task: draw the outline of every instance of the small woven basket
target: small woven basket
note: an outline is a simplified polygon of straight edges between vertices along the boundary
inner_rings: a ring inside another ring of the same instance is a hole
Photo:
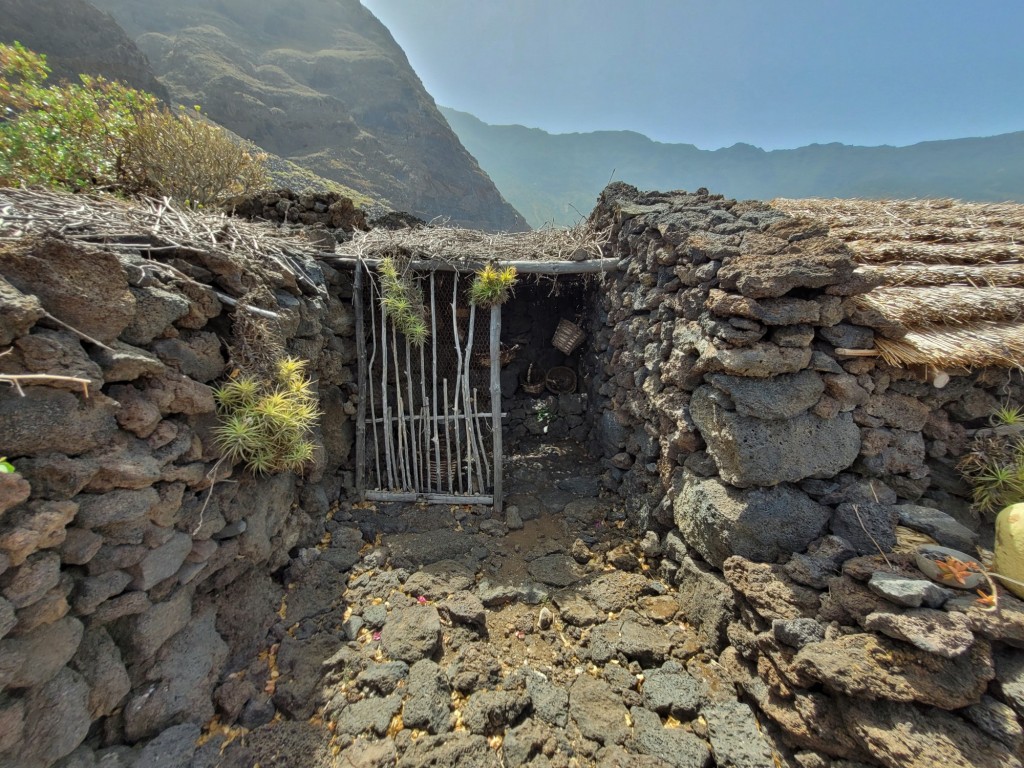
[[[557,327],[552,340],[552,345],[558,349],[566,355],[570,354],[585,340],[585,333],[579,326],[569,320],[561,319]]]
[[[533,395],[537,395],[544,391],[546,387],[546,378],[542,376],[539,380],[533,379],[533,372],[534,366],[531,362],[525,375],[520,382],[522,389],[529,394]]]
[[[518,351],[519,345],[509,347],[502,344],[499,354],[499,365],[504,368],[515,359]],[[490,368],[490,356],[489,352],[481,352],[474,356],[475,362],[479,367]]]
[[[548,371],[545,382],[547,389],[554,394],[569,394],[575,392],[577,381],[576,373],[570,368],[563,366],[559,366],[553,368]]]

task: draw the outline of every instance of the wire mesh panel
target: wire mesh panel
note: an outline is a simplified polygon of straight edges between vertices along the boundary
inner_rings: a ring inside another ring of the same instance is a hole
[[[494,489],[494,443],[491,394],[490,311],[474,308],[465,297],[471,279],[450,271],[406,275],[417,285],[423,297],[425,318],[430,332],[426,343],[415,345],[399,331],[382,306],[380,281],[371,272],[363,292],[364,329],[367,339],[366,381],[361,384],[366,407],[364,472],[369,496],[391,493],[410,494],[417,498],[452,497],[468,500],[489,498]]]

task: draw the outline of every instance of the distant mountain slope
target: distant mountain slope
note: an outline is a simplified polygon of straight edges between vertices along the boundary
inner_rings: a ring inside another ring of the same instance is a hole
[[[612,177],[646,189],[695,189],[702,186],[737,199],[770,199],[776,197],[947,197],[979,201],[1024,201],[1024,131],[991,137],[926,142],[906,147],[858,147],[839,144],[813,145],[792,150],[766,151],[744,144],[713,151],[701,150],[692,145],[657,143],[633,131],[556,134],[516,125],[490,126],[467,113],[440,107],[452,127],[508,199],[535,227],[551,221],[566,225],[589,213],[599,192]]]
[[[246,0],[173,0],[94,0],[95,5],[112,14],[136,41],[175,100],[187,104],[200,104],[208,117],[290,161],[424,218],[447,216],[455,223],[487,229],[516,231],[527,228],[525,221],[505,200],[451,130],[387,29],[356,0],[314,0],[300,4],[256,3]]]
[[[79,74],[101,75],[107,79],[122,81],[135,88],[152,93],[166,101],[170,98],[166,89],[154,76],[145,57],[109,14],[104,13],[83,0],[0,0],[0,42],[9,43],[17,41],[34,51],[47,54],[52,79],[77,83]]]

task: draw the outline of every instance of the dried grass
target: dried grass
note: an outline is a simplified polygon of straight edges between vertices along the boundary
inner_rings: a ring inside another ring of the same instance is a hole
[[[14,240],[33,235],[55,234],[70,240],[101,245],[105,250],[151,254],[162,252],[189,251],[213,255],[233,262],[271,282],[270,271],[291,275],[306,291],[314,293],[320,290],[301,263],[316,256],[304,239],[266,225],[230,217],[222,213],[201,212],[178,207],[168,199],[138,198],[128,201],[109,195],[72,194],[41,189],[2,188],[0,192],[0,241]]]
[[[860,263],[884,264],[914,262],[941,265],[986,265],[1006,263],[1019,263],[1024,257],[1024,245],[1012,242],[977,241],[948,243],[942,242],[908,242],[893,240],[876,241],[854,240],[846,243]]]
[[[898,367],[921,364],[946,370],[959,369],[967,370],[980,367],[999,367],[1024,368],[1024,325],[1013,323],[987,322],[978,322],[959,327],[921,328],[909,332],[901,339],[876,338],[876,348],[887,363]]]
[[[871,200],[861,199],[824,199],[820,198],[794,199],[779,198],[771,201],[771,205],[792,215],[801,215],[827,221],[837,232],[853,231],[862,228],[873,230],[905,228],[909,230],[920,229],[977,229],[992,232],[1010,228],[1019,233],[1024,227],[1024,203],[981,203],[963,202],[950,199]]]
[[[996,321],[1016,321],[1024,317],[1024,288],[940,286],[936,287],[882,287],[852,298],[849,303],[855,308],[879,315],[890,324],[908,329],[931,325],[954,325],[971,323],[979,320]]]
[[[523,233],[506,233],[492,234],[458,227],[438,226],[396,230],[378,229],[356,233],[350,242],[337,246],[338,256],[365,259],[376,259],[388,256],[405,259],[438,261],[453,265],[472,264],[494,260],[507,261],[579,261],[602,258],[604,245],[608,242],[608,232],[595,230],[585,222],[570,228],[545,228]]]
[[[1009,263],[985,265],[922,264],[916,263],[905,264],[890,264],[862,267],[871,273],[879,275],[886,286],[925,286],[958,285],[977,287],[988,286],[1024,286],[1024,264]]]
[[[950,200],[777,199],[771,205],[791,215],[815,219],[828,225],[830,235],[844,242],[862,268],[880,278],[884,286],[850,299],[848,305],[852,320],[877,329],[876,348],[885,361],[896,366],[923,364],[942,369],[994,367],[1024,368],[1024,257],[1024,205],[1015,203],[966,203]]]

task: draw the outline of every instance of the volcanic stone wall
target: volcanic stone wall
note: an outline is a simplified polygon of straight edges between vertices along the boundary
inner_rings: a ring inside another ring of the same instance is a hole
[[[190,280],[172,278],[138,258],[51,237],[15,241],[0,251],[0,350],[0,373],[75,376],[90,380],[88,397],[78,385],[58,382],[7,390],[0,397],[0,450],[18,471],[0,478],[0,766],[47,767],[76,748],[90,732],[104,743],[124,744],[149,738],[180,722],[202,723],[214,715],[214,686],[262,642],[277,605],[267,603],[269,575],[286,564],[294,547],[321,537],[328,506],[351,479],[354,331],[350,307],[351,277],[310,262],[303,265],[320,291],[300,288],[288,273],[274,276],[260,305],[278,314],[289,351],[311,362],[326,426],[315,468],[302,478],[289,474],[260,477],[238,470],[212,487],[214,402],[211,385],[225,375],[233,312],[217,295],[240,296],[252,279],[242,263],[182,250],[167,261]],[[244,688],[233,693],[241,709],[248,698]],[[85,341],[67,325],[110,348]]]
[[[592,442],[607,464],[606,485],[619,490],[638,526],[678,527],[686,543],[717,568],[732,554],[768,563],[805,550],[811,542],[830,531],[847,538],[865,555],[894,544],[897,520],[914,516],[913,505],[939,507],[973,528],[977,523],[965,498],[970,494],[954,468],[972,436],[1002,402],[1021,400],[1020,375],[991,370],[968,376],[955,374],[944,389],[930,383],[935,371],[891,368],[876,357],[837,354],[836,349],[872,349],[874,330],[851,322],[844,298],[872,287],[841,242],[831,239],[821,223],[792,218],[761,202],[738,202],[705,192],[642,193],[622,183],[605,189],[591,220],[612,229],[609,254],[623,257],[619,271],[604,284],[593,321],[599,366],[589,385],[598,419]]]

